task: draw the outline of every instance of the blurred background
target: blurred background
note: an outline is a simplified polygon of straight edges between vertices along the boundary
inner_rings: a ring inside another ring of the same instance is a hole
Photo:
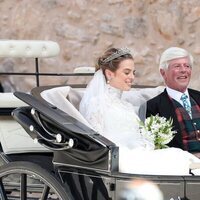
[[[0,0],[0,39],[39,40],[51,40],[56,42],[60,45],[61,51],[59,57],[44,59],[40,60],[40,72],[58,72],[62,73],[71,72],[77,67],[84,66],[89,66],[93,67],[97,57],[108,47],[127,47],[131,49],[135,59],[136,75],[135,84],[155,85],[159,85],[163,84],[158,69],[158,63],[160,55],[165,49],[171,46],[176,46],[184,48],[190,51],[194,57],[195,61],[191,83],[191,88],[200,89],[200,67],[200,0],[106,0],[108,1],[97,0]],[[10,71],[25,72],[30,72],[34,71],[34,60],[24,59],[20,59],[0,58],[0,72]],[[0,79],[6,91],[19,90],[29,90],[35,86],[35,77],[27,77],[5,76]],[[59,78],[52,77],[48,78],[42,78],[41,85],[54,84],[69,84],[70,82],[87,83],[88,77],[74,78]]]

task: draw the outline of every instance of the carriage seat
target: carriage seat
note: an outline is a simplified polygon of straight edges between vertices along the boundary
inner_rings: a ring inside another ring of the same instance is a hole
[[[162,92],[164,92],[163,91],[165,87],[163,86],[161,86],[145,88],[145,86],[142,88],[137,88],[137,85],[136,87],[131,89],[131,91],[124,91],[123,94],[122,98],[126,100],[133,105],[136,109],[136,112],[140,106],[150,99],[156,96]]]
[[[79,110],[79,107],[80,101],[83,95],[83,91],[76,89],[74,89],[69,86],[60,86],[62,87],[57,87],[42,91],[41,93],[41,97],[45,100],[71,116],[87,126],[91,128],[91,126],[87,121],[81,114],[78,110]]]
[[[72,88],[69,86],[62,86],[60,87],[56,87],[46,90],[44,90],[41,94],[42,98],[44,99],[61,110],[67,113],[84,124],[90,127],[91,129],[91,126],[87,121],[81,114],[79,111],[79,105],[82,97],[84,93],[84,91],[77,88]],[[139,109],[146,101],[162,92],[164,90],[164,86],[159,86],[155,88],[134,88],[130,91],[128,92],[124,92],[122,98],[126,100],[131,103],[134,107],[137,114],[139,115]]]
[[[124,99],[133,105],[134,109],[136,113],[143,122],[146,118],[146,102],[150,99],[156,96],[162,92],[164,92],[163,91],[165,87],[163,86],[156,86],[158,87],[140,88],[134,88],[130,91],[127,91],[123,92],[123,94],[122,98]]]
[[[14,96],[13,93],[0,93],[0,108],[15,108],[20,106],[24,106],[26,105],[25,103]]]

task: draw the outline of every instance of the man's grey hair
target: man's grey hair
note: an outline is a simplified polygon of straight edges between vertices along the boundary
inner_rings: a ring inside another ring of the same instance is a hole
[[[186,57],[188,57],[190,66],[192,67],[193,65],[193,57],[189,52],[182,48],[176,47],[171,47],[167,49],[162,53],[162,54],[160,58],[159,69],[168,69],[169,61],[173,60],[174,59]]]

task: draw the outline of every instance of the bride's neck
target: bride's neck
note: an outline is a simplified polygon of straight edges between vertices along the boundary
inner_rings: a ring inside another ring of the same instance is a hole
[[[108,84],[107,85],[107,90],[109,94],[110,95],[120,98],[121,98],[122,94],[123,91],[114,87],[113,87]]]

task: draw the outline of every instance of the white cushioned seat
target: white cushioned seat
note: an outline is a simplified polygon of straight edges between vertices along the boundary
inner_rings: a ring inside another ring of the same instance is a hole
[[[81,114],[78,109],[79,109],[79,105],[84,92],[84,90],[75,89],[68,86],[61,86],[63,87],[58,87],[46,90],[41,93],[42,98],[43,98],[48,102],[65,112],[67,113],[76,119],[90,127],[91,127],[87,121]],[[126,99],[129,102],[133,105],[137,114],[139,115],[139,109],[141,105],[143,105],[146,101],[162,92],[164,88],[164,86],[158,86],[160,87],[152,88],[132,89],[131,91],[125,92],[124,93],[122,98]]]
[[[12,57],[31,58],[42,58],[53,57],[58,55],[60,51],[60,47],[59,47],[58,43],[52,41],[32,40],[0,40],[0,57]]]

